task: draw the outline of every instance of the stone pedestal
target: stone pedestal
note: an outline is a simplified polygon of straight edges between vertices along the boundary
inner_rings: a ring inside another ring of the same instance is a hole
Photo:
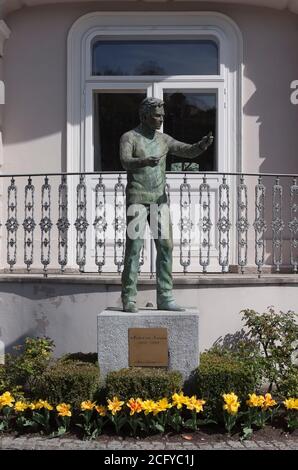
[[[128,313],[115,309],[106,309],[97,316],[98,321],[97,325],[98,331],[98,355],[101,380],[105,380],[106,376],[109,372],[129,367],[129,355],[128,332],[128,328],[166,328],[168,336],[168,346],[169,352],[168,369],[180,371],[185,381],[187,381],[192,371],[198,366],[199,358],[199,315],[197,310],[193,309],[189,309],[184,312],[176,312],[148,309],[142,309],[136,314]]]

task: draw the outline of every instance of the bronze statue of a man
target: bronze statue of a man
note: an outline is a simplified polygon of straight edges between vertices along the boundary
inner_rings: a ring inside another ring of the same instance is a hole
[[[150,217],[150,213],[159,214],[155,217],[156,227],[154,238],[157,253],[156,264],[157,298],[157,308],[161,310],[182,311],[183,309],[176,304],[172,292],[173,287],[172,274],[172,257],[173,245],[172,230],[168,209],[165,185],[166,157],[168,153],[183,158],[195,158],[207,149],[213,142],[213,137],[210,133],[199,142],[192,145],[180,142],[165,134],[158,131],[163,123],[164,115],[164,102],[155,98],[144,98],[139,109],[140,123],[138,127],[122,135],[120,142],[120,156],[122,165],[127,171],[126,203],[127,209],[127,229],[124,268],[122,276],[122,299],[124,311],[136,313],[138,310],[136,305],[137,283],[139,268],[140,253],[143,245],[146,222]],[[153,206],[158,207],[158,211],[150,211]],[[152,231],[152,217],[150,218],[150,226]]]

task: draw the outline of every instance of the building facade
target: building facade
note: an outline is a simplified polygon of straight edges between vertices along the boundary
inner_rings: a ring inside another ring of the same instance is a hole
[[[211,130],[216,142],[201,159],[185,163],[169,155],[167,179],[174,231],[174,263],[176,295],[181,304],[199,309],[201,316],[201,349],[210,346],[219,337],[242,328],[240,310],[247,307],[262,310],[271,304],[280,310],[297,309],[298,229],[297,149],[298,145],[296,91],[298,84],[297,42],[298,36],[298,2],[273,0],[212,1],[148,0],[114,1],[2,0],[0,28],[0,178],[0,244],[1,274],[0,293],[1,337],[9,345],[30,334],[45,334],[55,339],[58,352],[96,349],[95,326],[96,313],[108,306],[119,306],[125,235],[125,177],[119,161],[119,136],[136,124],[138,104],[146,96],[155,96],[166,101],[164,131],[178,139],[193,143]],[[154,300],[154,247],[148,232],[141,260],[139,303],[143,306]]]

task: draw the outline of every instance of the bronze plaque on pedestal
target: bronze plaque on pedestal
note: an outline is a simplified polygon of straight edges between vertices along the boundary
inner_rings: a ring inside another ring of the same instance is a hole
[[[168,367],[168,343],[167,328],[128,328],[129,354],[129,367]]]

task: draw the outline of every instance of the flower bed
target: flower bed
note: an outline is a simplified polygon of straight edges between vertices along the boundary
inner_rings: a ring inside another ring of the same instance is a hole
[[[204,410],[206,401],[195,396],[186,396],[182,392],[173,394],[171,399],[165,398],[156,401],[133,398],[125,402],[116,397],[107,400],[106,404],[98,404],[89,400],[81,402],[80,410],[73,410],[70,404],[64,403],[53,406],[45,400],[31,402],[24,400],[16,400],[8,390],[0,396],[0,431],[16,431],[20,434],[28,432],[37,432],[55,437],[61,436],[71,429],[79,428],[81,432],[81,437],[87,439],[95,438],[106,429],[113,429],[116,434],[123,432],[134,436],[138,434],[147,435],[158,433],[162,434],[171,430],[178,433],[182,430],[196,431],[199,427],[208,424],[216,424],[215,420],[205,415]],[[242,428],[243,437],[248,438],[257,429],[263,428],[268,421],[272,422],[277,417],[282,418],[288,430],[292,431],[298,428],[298,398],[294,397],[285,400],[279,403],[272,398],[271,394],[259,395],[252,393],[244,403],[240,402],[236,394],[232,392],[223,395],[222,413],[226,431],[230,434],[235,427]]]

